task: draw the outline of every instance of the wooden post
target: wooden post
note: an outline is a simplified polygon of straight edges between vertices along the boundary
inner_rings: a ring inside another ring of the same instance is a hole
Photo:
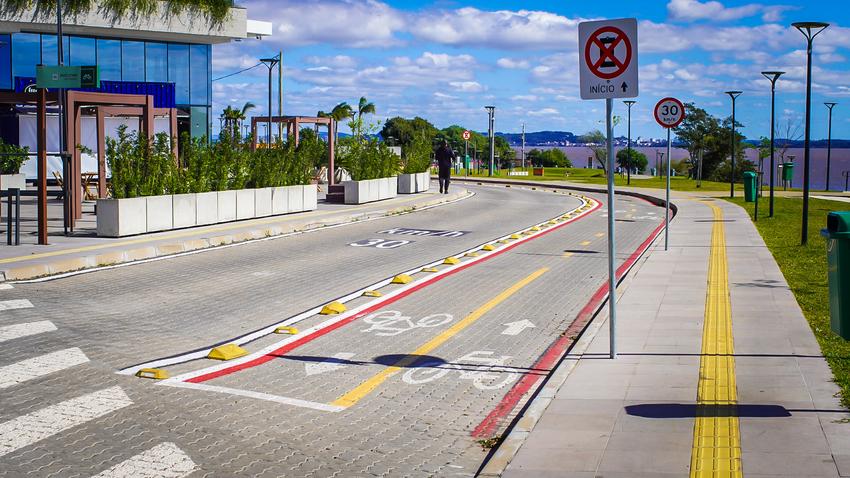
[[[106,179],[105,141],[105,124],[103,107],[99,106],[95,108],[96,114],[97,143],[98,181],[98,198],[107,198]]]
[[[294,135],[295,144],[296,148],[299,144],[299,131],[300,127],[298,118],[297,116],[294,120],[293,128],[294,132],[293,137]]]
[[[328,127],[328,161],[328,185],[330,186],[335,184],[335,174],[334,170],[335,152],[335,139],[334,135],[335,125],[335,120],[330,119],[327,125]]]
[[[47,127],[46,122],[46,90],[41,87],[38,91],[37,132],[37,178],[38,200],[37,206],[38,236],[38,245],[48,245],[47,216],[47,148],[46,131]]]
[[[143,129],[146,134],[148,139],[152,139],[154,135],[155,131],[154,122],[154,104],[152,95],[146,95],[144,108],[143,115]]]

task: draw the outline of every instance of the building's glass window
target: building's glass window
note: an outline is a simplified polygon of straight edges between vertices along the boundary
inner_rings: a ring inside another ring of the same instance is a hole
[[[41,63],[40,34],[18,33],[12,35],[12,70],[13,82],[15,77],[36,77],[36,65]]]
[[[189,88],[190,84],[190,70],[189,45],[181,44],[168,44],[168,81],[175,83],[175,95],[177,104],[190,104]]]
[[[209,45],[191,45],[190,49],[191,69],[190,73],[191,81],[191,104],[204,105],[209,104],[209,70],[210,66],[209,61]]]
[[[144,42],[132,41],[123,40],[122,43],[122,81],[145,81],[145,46]]]
[[[100,72],[100,79],[110,81],[121,81],[121,40],[116,40],[97,39],[97,62]]]
[[[150,82],[168,82],[168,59],[167,44],[163,43],[147,42],[145,45],[145,62],[146,76],[145,81]]]
[[[41,37],[41,60],[43,65],[58,65],[58,54],[57,39],[56,35],[44,34]],[[63,64],[68,65],[69,61],[70,48],[69,45],[69,37],[63,35]]]
[[[190,129],[190,135],[194,138],[208,137],[208,107],[190,107],[190,120],[191,124]]]
[[[79,66],[97,65],[96,48],[96,42],[94,38],[80,37],[70,37],[70,65]]]
[[[0,89],[12,89],[11,58],[11,36],[8,34],[0,34]]]

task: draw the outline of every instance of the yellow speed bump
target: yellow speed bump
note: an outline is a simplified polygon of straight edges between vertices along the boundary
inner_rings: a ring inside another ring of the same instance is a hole
[[[324,306],[319,313],[321,315],[331,315],[343,313],[347,310],[345,306],[341,302],[335,301]]]
[[[555,225],[556,223],[556,221],[555,220],[551,220],[547,223],[550,225]]]
[[[522,235],[527,236],[534,234],[531,232],[533,231],[528,230],[522,232]]]
[[[413,281],[413,278],[408,275],[404,274],[401,274],[396,276],[392,279],[391,283],[396,284],[407,284]]]
[[[426,267],[421,269],[422,272],[428,272],[433,273],[438,272],[438,269],[437,269],[433,267]]]
[[[289,326],[280,326],[275,329],[275,333],[280,334],[286,334],[295,335],[299,332],[297,328]]]
[[[368,290],[363,293],[363,296],[368,297],[381,297],[382,295],[379,291],[373,290]]]
[[[164,369],[148,368],[144,368],[137,371],[135,375],[141,378],[146,378],[158,380],[168,379],[170,376],[168,372]]]
[[[518,234],[512,234],[509,238],[509,239],[514,240],[520,239],[520,235]]]
[[[493,251],[497,248],[491,244],[487,244],[482,247],[482,250],[487,251]]]
[[[455,265],[460,263],[460,260],[454,257],[447,257],[443,262],[443,264],[448,265]]]
[[[530,231],[535,231],[533,232],[539,231],[542,229],[538,226],[532,226],[534,227],[530,228]]]
[[[234,359],[248,354],[248,351],[235,344],[226,344],[212,349],[207,356],[208,359],[221,360],[225,361]]]
[[[505,244],[509,243],[509,240],[505,239],[504,239],[497,241],[501,244]]]
[[[480,255],[476,252],[470,252],[465,254],[466,257],[477,257]]]

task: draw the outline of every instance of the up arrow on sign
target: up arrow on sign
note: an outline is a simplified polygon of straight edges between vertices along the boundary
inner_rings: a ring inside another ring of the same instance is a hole
[[[519,334],[528,328],[533,328],[537,327],[530,321],[524,318],[524,320],[502,324],[507,328],[500,334],[515,336]]]

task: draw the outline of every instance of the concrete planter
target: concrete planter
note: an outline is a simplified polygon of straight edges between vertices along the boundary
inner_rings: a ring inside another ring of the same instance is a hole
[[[26,189],[26,174],[20,173],[18,174],[6,174],[0,175],[0,189],[5,190],[16,188],[22,190],[22,191]]]
[[[197,225],[197,194],[188,194],[172,195],[172,216],[173,228],[177,229],[179,228],[192,227]]]
[[[255,217],[255,189],[242,189],[235,191],[236,195],[236,219],[239,220],[250,219]]]
[[[237,197],[235,189],[230,191],[218,191],[217,194],[218,217],[217,222],[228,222],[236,220],[237,214]]]
[[[347,181],[341,182],[344,188],[345,204],[360,204],[392,198],[397,195],[397,176],[393,177],[359,181]]]
[[[255,199],[255,217],[264,217],[272,215],[272,198],[273,188],[254,189]]]
[[[97,235],[104,237],[118,237],[143,233],[147,232],[147,198],[114,199],[97,199]]]
[[[173,229],[173,196],[169,195],[162,195],[158,196],[153,196],[145,197],[146,203],[146,211],[147,223],[146,232],[155,232],[169,230]]]
[[[234,221],[238,219],[249,219],[317,209],[317,191],[315,185],[299,185],[283,187],[212,192],[192,194],[166,195],[126,199],[99,199],[97,203],[97,234],[103,237],[117,237]],[[380,187],[375,183],[375,192]]]
[[[212,192],[196,193],[196,226],[206,225],[218,223],[218,192]]]
[[[430,175],[427,171],[422,173],[402,174],[398,176],[397,187],[397,194],[413,194],[427,191],[430,186]]]

